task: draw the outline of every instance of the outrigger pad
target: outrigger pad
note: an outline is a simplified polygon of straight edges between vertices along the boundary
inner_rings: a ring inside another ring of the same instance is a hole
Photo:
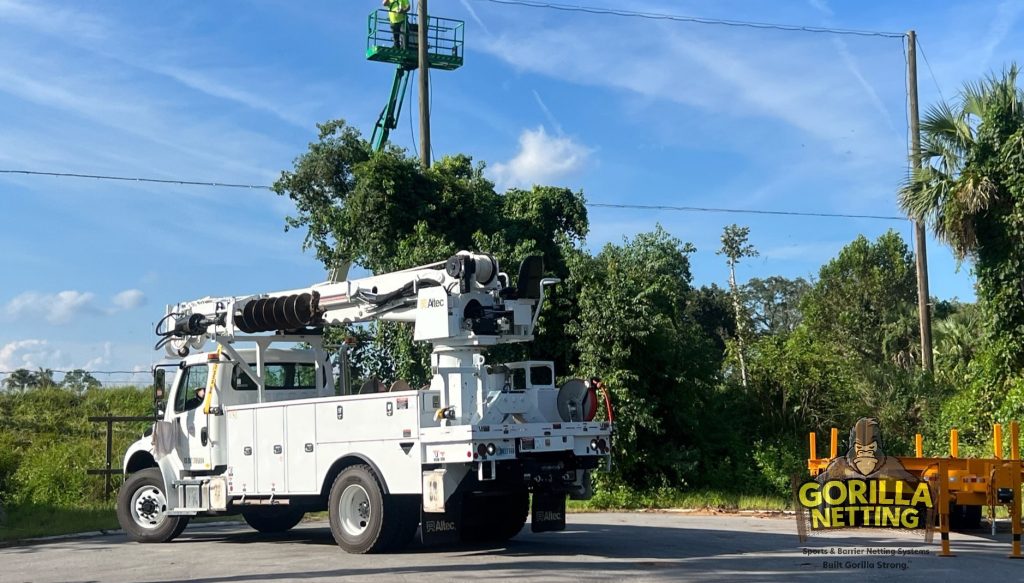
[[[536,533],[540,532],[559,531],[565,530],[566,524],[565,514],[566,504],[566,494],[562,492],[534,492],[532,498],[532,521],[531,530]]]

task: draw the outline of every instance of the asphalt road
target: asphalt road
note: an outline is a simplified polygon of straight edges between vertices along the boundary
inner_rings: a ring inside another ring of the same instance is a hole
[[[929,545],[918,535],[888,531],[846,532],[842,536],[812,537],[803,545],[796,536],[795,519],[648,513],[571,514],[569,528],[562,533],[531,534],[528,528],[513,540],[500,546],[429,549],[416,545],[401,553],[386,555],[348,555],[336,547],[325,523],[305,523],[284,536],[266,537],[241,526],[192,526],[172,544],[142,545],[128,541],[122,534],[112,534],[0,549],[0,582],[80,582],[193,581],[216,583],[251,581],[416,581],[615,581],[619,580],[680,581],[866,580],[880,578],[905,581],[1024,581],[1024,561],[1008,560],[1010,533],[953,534],[952,543],[956,558],[937,558],[938,542]],[[884,552],[927,552],[905,556],[880,554]],[[826,552],[825,556],[807,554],[810,549]]]

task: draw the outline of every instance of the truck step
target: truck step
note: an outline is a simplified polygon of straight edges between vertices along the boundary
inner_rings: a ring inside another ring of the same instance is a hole
[[[243,500],[234,500],[230,503],[234,506],[262,506],[285,505],[290,505],[290,500],[286,498],[247,498]]]

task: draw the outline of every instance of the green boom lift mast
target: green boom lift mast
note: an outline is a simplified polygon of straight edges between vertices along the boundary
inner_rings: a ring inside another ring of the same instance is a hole
[[[375,126],[371,141],[374,152],[382,150],[388,139],[390,131],[396,128],[403,104],[410,73],[418,67],[418,32],[419,20],[416,14],[408,14],[402,33],[402,44],[396,47],[387,9],[379,9],[369,14],[366,56],[369,60],[393,64],[397,66],[390,97]],[[432,69],[455,70],[463,65],[464,21],[428,16],[428,64]]]

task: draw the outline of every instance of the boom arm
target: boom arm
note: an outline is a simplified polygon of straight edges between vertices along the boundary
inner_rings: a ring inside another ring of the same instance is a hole
[[[482,347],[501,343],[530,341],[543,299],[544,287],[559,280],[542,278],[543,266],[540,256],[530,257],[522,264],[516,289],[508,286],[508,275],[499,272],[499,265],[491,256],[463,251],[445,261],[355,280],[320,283],[307,288],[247,296],[209,297],[169,306],[165,317],[157,327],[158,347],[167,347],[171,356],[187,354],[189,345],[199,346],[206,338],[230,341],[243,335],[282,331],[305,331],[327,325],[340,325],[378,320],[415,322],[415,339],[438,343],[451,347]]]

